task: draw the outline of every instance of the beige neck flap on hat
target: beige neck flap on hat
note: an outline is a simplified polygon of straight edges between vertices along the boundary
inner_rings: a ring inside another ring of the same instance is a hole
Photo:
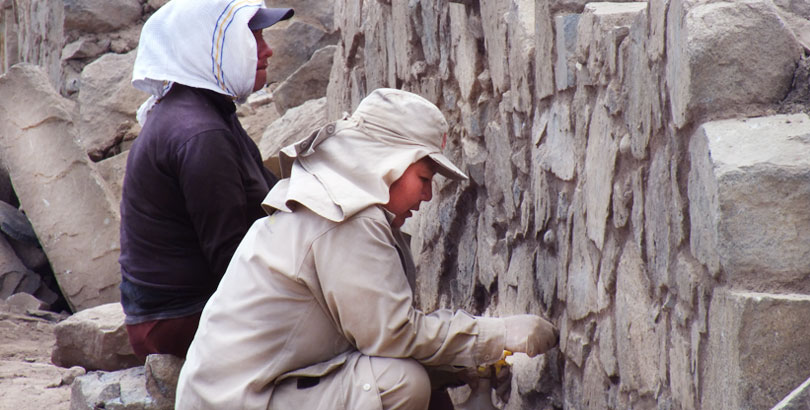
[[[312,133],[308,138],[286,147],[279,154],[284,179],[272,189],[263,203],[266,209],[291,212],[297,202],[326,218],[338,222],[345,220],[366,207],[376,204],[386,204],[389,199],[389,186],[400,177],[411,164],[426,156],[440,156],[458,174],[464,175],[442,155],[440,146],[448,127],[440,110],[434,105],[418,95],[395,89],[377,89],[363,100],[353,115],[326,126]],[[441,168],[449,166],[439,162]]]

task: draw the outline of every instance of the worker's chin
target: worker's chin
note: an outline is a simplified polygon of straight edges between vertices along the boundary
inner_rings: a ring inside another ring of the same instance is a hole
[[[262,89],[266,86],[266,73],[264,70],[260,70],[261,74],[258,70],[257,73],[254,84],[253,91],[258,91]]]

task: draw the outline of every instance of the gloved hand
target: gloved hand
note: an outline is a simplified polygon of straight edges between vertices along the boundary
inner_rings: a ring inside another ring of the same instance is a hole
[[[559,332],[551,323],[539,316],[527,314],[504,317],[506,333],[505,331],[505,349],[514,352],[521,352],[525,353],[531,357],[542,354],[557,345],[559,337]]]

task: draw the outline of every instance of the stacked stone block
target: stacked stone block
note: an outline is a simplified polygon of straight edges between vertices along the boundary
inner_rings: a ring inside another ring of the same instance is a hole
[[[809,287],[807,260],[807,183],[805,141],[810,133],[806,115],[772,116],[773,108],[790,91],[796,64],[802,56],[797,29],[782,18],[792,6],[763,0],[724,2],[674,0],[658,2],[435,1],[416,2],[338,1],[334,14],[340,34],[327,100],[329,118],[353,109],[368,91],[383,86],[415,91],[438,103],[452,124],[447,150],[471,177],[467,184],[437,180],[434,199],[409,225],[420,266],[416,292],[422,308],[459,307],[481,314],[539,313],[549,315],[561,329],[560,350],[536,359],[516,356],[512,398],[505,408],[736,408],[772,406],[808,377],[797,366],[777,365],[789,349],[806,349],[805,338],[782,328],[799,316]],[[774,313],[761,300],[784,307]],[[777,367],[786,374],[762,377]],[[770,350],[758,344],[766,339],[774,343]]]

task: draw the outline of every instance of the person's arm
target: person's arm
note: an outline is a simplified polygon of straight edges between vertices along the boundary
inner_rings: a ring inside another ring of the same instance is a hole
[[[219,279],[224,273],[236,248],[250,226],[246,216],[246,197],[241,172],[241,156],[229,140],[230,136],[227,132],[217,130],[201,133],[188,141],[177,151],[178,176],[179,184],[186,202],[185,206],[197,235],[201,251],[208,262],[212,273]]]
[[[504,347],[505,325],[503,319],[495,318],[475,317],[463,311],[440,310],[428,315],[412,307],[412,291],[409,286],[390,232],[384,221],[367,217],[357,217],[341,224],[314,242],[312,251],[321,287],[329,312],[337,326],[357,349],[367,355],[393,357],[412,357],[427,365],[440,365],[447,364],[468,367],[497,360],[501,357]]]

